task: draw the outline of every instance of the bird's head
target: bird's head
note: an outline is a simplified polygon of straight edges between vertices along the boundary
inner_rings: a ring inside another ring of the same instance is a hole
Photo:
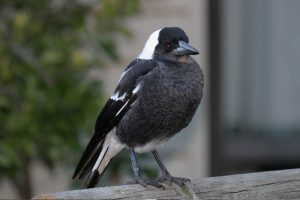
[[[144,59],[156,59],[173,61],[177,61],[186,60],[182,58],[193,55],[199,54],[198,50],[188,44],[189,40],[185,32],[181,29],[177,27],[166,27],[156,31],[151,34],[146,43],[142,52],[137,58]]]

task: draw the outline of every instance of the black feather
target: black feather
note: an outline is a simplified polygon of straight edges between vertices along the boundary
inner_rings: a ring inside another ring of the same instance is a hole
[[[89,173],[93,167],[102,149],[105,138],[108,133],[117,125],[120,120],[128,110],[137,97],[132,92],[138,84],[142,77],[148,73],[157,66],[157,61],[143,61],[136,59],[125,69],[125,73],[126,72],[120,81],[115,91],[115,94],[119,94],[119,96],[126,94],[124,99],[115,100],[111,99],[108,100],[103,109],[99,115],[96,121],[94,134],[88,144],[81,158],[77,167],[74,172],[73,179],[77,177],[80,179]]]
[[[95,153],[91,156],[90,160],[88,161],[87,162],[84,166],[79,174],[78,178],[80,179],[84,177],[91,171],[99,156],[102,150],[103,144],[102,142],[101,145],[97,148]]]
[[[99,170],[94,170],[96,171],[92,171],[86,182],[84,186],[84,188],[92,188],[96,186],[101,176],[100,175],[98,171]]]
[[[74,173],[73,178],[73,179],[79,175],[79,179],[85,176],[89,171],[92,167],[96,161],[101,151],[104,140],[107,134],[112,130],[119,120],[119,119],[115,117],[116,113],[120,110],[125,103],[125,102],[118,100],[120,101],[115,101],[111,99],[110,98],[99,115],[96,121],[95,130],[95,132],[93,136],[89,142],[84,152]]]

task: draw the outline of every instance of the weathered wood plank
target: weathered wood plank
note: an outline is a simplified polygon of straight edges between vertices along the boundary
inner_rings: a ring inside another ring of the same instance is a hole
[[[196,194],[199,199],[207,199],[230,200],[234,199],[245,200],[251,199],[252,200],[263,200],[267,199],[274,200],[284,199],[285,200],[296,199],[300,199],[300,169],[295,169],[291,170],[287,170],[267,172],[245,174],[229,176],[207,178],[205,179],[195,179],[192,183],[193,190]]]
[[[191,183],[182,188],[175,185],[168,186],[166,183],[166,190],[162,190],[151,187],[145,188],[139,185],[127,185],[80,190],[67,191],[48,194],[43,194],[35,197],[34,199],[129,199],[190,199],[213,200],[280,200],[293,200],[300,199],[300,169],[294,169],[290,170],[286,170],[266,172],[244,174],[228,176],[215,177],[194,179]]]

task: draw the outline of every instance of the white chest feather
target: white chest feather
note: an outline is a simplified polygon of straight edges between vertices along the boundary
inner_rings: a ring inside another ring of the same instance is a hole
[[[133,149],[138,153],[143,153],[152,151],[157,148],[163,145],[167,140],[167,139],[163,140],[153,140],[149,142],[142,146],[138,146]]]

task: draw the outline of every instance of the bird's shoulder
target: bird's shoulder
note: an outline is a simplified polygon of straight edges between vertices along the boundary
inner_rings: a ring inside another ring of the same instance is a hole
[[[159,62],[153,59],[146,60],[137,58],[138,59],[135,59],[126,67],[121,76],[117,86],[113,94],[117,94],[121,95],[127,92],[132,92],[134,89],[143,78],[146,74],[150,73],[153,69],[157,68],[160,64]]]
[[[151,60],[135,59],[127,66],[121,76],[117,86],[112,95],[107,102],[98,117],[96,124],[96,129],[102,129],[102,124],[107,124],[107,122],[117,118],[116,122],[113,124],[116,124],[119,119],[123,117],[121,116],[129,109],[131,104],[135,101],[138,95],[137,91],[141,88],[139,84],[143,77],[149,73],[160,64],[155,61],[156,60]]]

